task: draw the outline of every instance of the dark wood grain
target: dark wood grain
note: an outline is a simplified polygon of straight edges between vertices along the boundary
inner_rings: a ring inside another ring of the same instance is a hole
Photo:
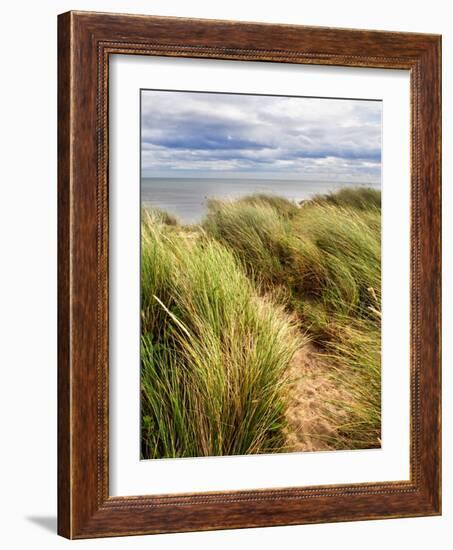
[[[70,67],[69,59],[70,45],[68,38],[70,31],[70,17],[68,13],[59,18],[58,35],[58,531],[71,537],[70,524],[71,509],[70,454],[70,436],[71,432],[70,415],[70,377],[71,373],[70,358],[70,301],[69,278],[70,251],[69,246],[70,221],[69,217],[70,185]]]
[[[76,538],[369,519],[440,514],[440,275],[441,147],[440,124],[440,37],[431,35],[155,17],[72,12],[59,16],[59,127],[58,136],[59,158],[59,245],[59,349],[59,407],[58,532],[65,537]],[[411,167],[411,481],[308,488],[268,489],[231,492],[127,497],[110,497],[108,489],[108,58],[111,53],[173,56],[330,65],[407,69],[411,72],[412,140]]]

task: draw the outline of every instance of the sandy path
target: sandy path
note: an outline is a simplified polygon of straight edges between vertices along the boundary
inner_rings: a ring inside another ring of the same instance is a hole
[[[301,451],[314,451],[329,450],[334,448],[329,442],[345,419],[346,415],[340,404],[348,400],[348,396],[345,390],[339,387],[330,376],[331,368],[313,344],[308,343],[295,354],[290,370],[292,403],[288,408],[286,413],[288,424],[286,436],[289,450],[294,452]]]

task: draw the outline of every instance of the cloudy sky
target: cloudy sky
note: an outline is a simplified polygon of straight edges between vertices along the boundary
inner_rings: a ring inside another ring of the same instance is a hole
[[[142,91],[142,177],[218,177],[303,179],[307,180],[376,183],[380,182],[381,160],[381,102],[375,101],[345,100],[292,97],[161,91]]]

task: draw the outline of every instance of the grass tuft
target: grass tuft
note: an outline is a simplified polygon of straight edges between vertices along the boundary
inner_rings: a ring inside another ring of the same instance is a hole
[[[142,458],[186,457],[259,453],[280,450],[285,444],[283,436],[287,387],[286,370],[300,342],[293,320],[269,299],[259,297],[253,282],[247,278],[233,252],[214,240],[202,235],[195,239],[167,229],[155,215],[148,215],[142,221],[142,342],[141,365],[142,425]]]
[[[352,207],[360,210],[381,209],[381,191],[368,187],[356,188],[344,188],[336,192],[316,196],[312,201],[321,204],[329,204],[345,208]]]
[[[154,206],[149,206],[149,205],[145,207],[144,206],[142,215],[149,218],[150,217],[156,221],[165,225],[172,226],[178,226],[180,225],[179,221],[177,217],[158,207]]]

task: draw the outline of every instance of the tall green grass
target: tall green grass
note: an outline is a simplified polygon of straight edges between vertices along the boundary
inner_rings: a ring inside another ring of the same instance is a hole
[[[380,314],[381,290],[380,192],[370,189],[346,189],[337,193],[316,197],[299,207],[283,198],[248,197],[234,201],[211,201],[203,226],[206,232],[236,254],[250,277],[266,292],[277,287],[287,308],[296,312],[313,339],[332,361],[332,376],[349,391],[350,399],[341,405],[348,410],[348,421],[339,427],[333,445],[339,448],[375,447],[380,445]]]
[[[343,208],[350,207],[361,210],[380,209],[381,207],[381,191],[376,189],[365,187],[357,187],[353,188],[344,188],[337,191],[314,197],[311,202],[315,202],[321,204],[329,204]]]
[[[142,458],[184,457],[260,453],[284,449],[285,441],[283,435],[287,394],[287,368],[300,342],[293,320],[270,299],[259,296],[254,282],[246,276],[235,253],[217,241],[202,234],[195,237],[178,228],[165,226],[161,215],[149,212],[142,217],[142,258],[141,279],[142,339],[141,360]]]

